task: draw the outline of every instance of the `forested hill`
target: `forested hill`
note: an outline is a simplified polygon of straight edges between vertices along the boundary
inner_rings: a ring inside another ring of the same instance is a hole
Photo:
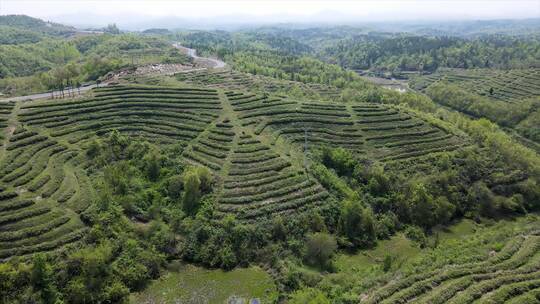
[[[458,68],[522,68],[540,65],[540,43],[537,36],[517,37],[491,35],[473,40],[447,36],[437,37],[404,35],[400,34],[390,38],[376,35],[365,35],[343,40],[334,45],[324,48],[320,55],[324,59],[352,69],[375,69],[392,71],[401,70],[426,71],[434,71],[441,67]]]
[[[42,41],[46,37],[64,37],[69,36],[75,33],[76,29],[73,27],[51,22],[47,22],[40,19],[22,15],[4,15],[0,17],[0,44],[16,44]]]
[[[487,68],[510,69],[536,67],[540,66],[540,37],[537,31],[527,31],[521,35],[492,34],[486,33],[477,36],[461,37],[431,29],[429,33],[424,30],[418,30],[425,34],[386,32],[367,27],[354,27],[346,26],[334,27],[288,28],[273,26],[233,32],[215,31],[178,32],[168,35],[204,53],[216,55],[223,58],[245,51],[261,50],[277,52],[281,55],[298,56],[309,56],[350,69],[393,73],[398,76],[402,71],[433,72],[440,68]]]

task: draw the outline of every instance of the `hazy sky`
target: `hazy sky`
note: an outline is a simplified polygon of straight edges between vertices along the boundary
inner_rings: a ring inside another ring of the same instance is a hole
[[[133,0],[98,0],[88,1],[66,0],[62,1],[54,0],[31,1],[21,0],[0,0],[0,14],[24,14],[53,20],[57,17],[78,15],[83,19],[87,16],[123,16],[144,15],[150,17],[162,17],[175,16],[192,19],[230,15],[245,15],[256,16],[276,21],[294,21],[295,16],[300,17],[304,20],[311,18],[315,20],[336,17],[356,18],[366,21],[411,20],[466,19],[522,18],[540,17],[540,0],[516,0],[512,1],[498,0],[444,0],[405,0],[397,1],[383,0],[375,1],[371,0],[341,1],[280,0],[270,1],[264,0],[216,1],[204,0],[200,1],[162,0],[153,1]]]

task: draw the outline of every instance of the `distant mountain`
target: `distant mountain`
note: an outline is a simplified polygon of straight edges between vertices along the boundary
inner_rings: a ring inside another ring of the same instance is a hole
[[[416,34],[434,36],[449,36],[472,37],[488,34],[525,35],[536,34],[540,33],[540,18],[531,18],[529,19],[511,19],[489,20],[474,20],[452,21],[430,22],[400,22],[374,23],[371,25],[380,30],[395,32],[410,32]]]
[[[157,28],[150,28],[152,29],[148,29],[141,32],[144,34],[152,34],[163,35],[172,33],[167,29]]]

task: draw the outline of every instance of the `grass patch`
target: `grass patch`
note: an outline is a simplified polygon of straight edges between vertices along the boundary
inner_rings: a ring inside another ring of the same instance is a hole
[[[335,264],[337,270],[341,273],[356,273],[368,270],[375,266],[382,265],[385,258],[388,255],[392,256],[397,264],[401,264],[419,254],[421,250],[415,243],[408,239],[401,233],[400,233],[387,240],[383,240],[378,242],[375,248],[367,250],[362,250],[354,254],[340,254],[336,257]]]
[[[249,299],[257,298],[263,303],[271,303],[277,299],[277,290],[270,276],[263,270],[257,267],[243,268],[238,268],[231,271],[224,271],[220,269],[207,269],[188,264],[184,264],[179,262],[173,262],[169,267],[169,271],[159,279],[151,283],[146,290],[132,295],[130,299],[130,303],[226,303],[227,300],[233,297],[239,297],[244,299],[244,303],[249,303]]]

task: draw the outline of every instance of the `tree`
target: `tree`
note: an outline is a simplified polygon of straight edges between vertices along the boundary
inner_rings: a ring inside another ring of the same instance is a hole
[[[170,177],[169,177],[167,181],[167,192],[169,197],[175,200],[179,199],[181,196],[183,188],[183,176],[181,175],[174,175]]]
[[[62,95],[62,99],[64,96],[64,79],[66,79],[66,70],[62,67],[58,67],[60,68],[57,68],[52,71],[52,75],[54,79],[54,84],[55,82],[56,86],[61,93]]]
[[[471,186],[468,191],[468,199],[475,203],[478,209],[482,215],[487,216],[494,216],[496,212],[497,208],[495,199],[493,194],[491,190],[487,186],[484,182],[478,181]]]
[[[371,194],[378,196],[382,196],[389,192],[390,188],[390,179],[386,174],[382,165],[377,163],[368,167],[367,173],[367,177],[368,183],[367,187]]]
[[[337,249],[337,243],[335,239],[332,235],[326,233],[320,232],[312,234],[307,237],[305,257],[306,262],[312,265],[322,268],[328,267],[328,263]]]
[[[51,91],[51,98],[54,99],[54,91],[55,81],[53,76],[49,73],[41,73],[39,77],[39,79],[41,83],[47,90]]]
[[[200,200],[201,196],[201,192],[200,188],[201,182],[197,173],[196,170],[191,169],[186,171],[183,175],[184,191],[182,202],[183,207],[185,214],[194,214],[198,207]]]
[[[145,168],[146,174],[149,180],[156,182],[159,177],[161,166],[161,164],[158,155],[154,152],[149,154],[151,155],[146,155],[144,160],[145,162]]]
[[[199,178],[200,182],[200,186],[201,192],[206,193],[210,192],[212,188],[213,178],[211,173],[209,169],[205,167],[200,166],[196,168],[196,172]]]
[[[64,92],[65,86],[62,80],[59,84],[59,87],[58,87],[61,92],[62,96],[62,98],[65,98],[65,96]]]
[[[120,34],[120,31],[115,23],[111,24],[108,24],[106,28],[103,29],[104,32],[112,34]]]
[[[411,212],[413,223],[426,228],[432,227],[437,221],[435,214],[436,205],[435,204],[432,196],[427,190],[423,183],[416,183],[412,189],[412,194],[409,203],[411,206]]]
[[[372,211],[368,208],[364,208],[359,201],[345,201],[342,207],[339,222],[339,228],[340,234],[344,235],[353,247],[366,246],[370,246],[375,242],[376,238],[375,224]]]
[[[354,169],[355,162],[352,154],[350,151],[343,148],[333,148],[335,149],[325,147],[322,152],[322,161],[325,166],[335,169],[337,174],[340,175],[350,176]]]
[[[271,230],[272,238],[275,240],[279,240],[281,241],[286,240],[287,236],[287,229],[285,225],[285,223],[282,217],[281,216],[277,216],[272,219]]]
[[[45,254],[36,254],[33,259],[32,269],[31,276],[31,282],[33,286],[36,290],[40,292],[40,297],[44,304],[55,303],[58,299],[58,293],[54,281],[54,272],[51,266],[47,261]]]
[[[66,66],[65,71],[66,69],[66,76],[68,84],[68,88],[71,89],[71,93],[74,97],[74,93],[75,79],[79,78],[80,73],[80,69],[78,65],[74,63],[71,63]]]
[[[111,264],[113,257],[113,246],[108,242],[103,242],[95,247],[88,247],[71,253],[66,257],[67,272],[75,276],[70,279],[66,288],[66,294],[69,303],[93,303],[108,302],[104,298],[104,292],[109,286],[111,282],[112,269]]]
[[[28,284],[29,284],[29,280],[28,280],[30,272],[26,264],[13,265],[13,264],[8,262],[6,263],[0,263],[0,303],[11,303],[10,299],[15,299],[17,295],[25,291]]]

